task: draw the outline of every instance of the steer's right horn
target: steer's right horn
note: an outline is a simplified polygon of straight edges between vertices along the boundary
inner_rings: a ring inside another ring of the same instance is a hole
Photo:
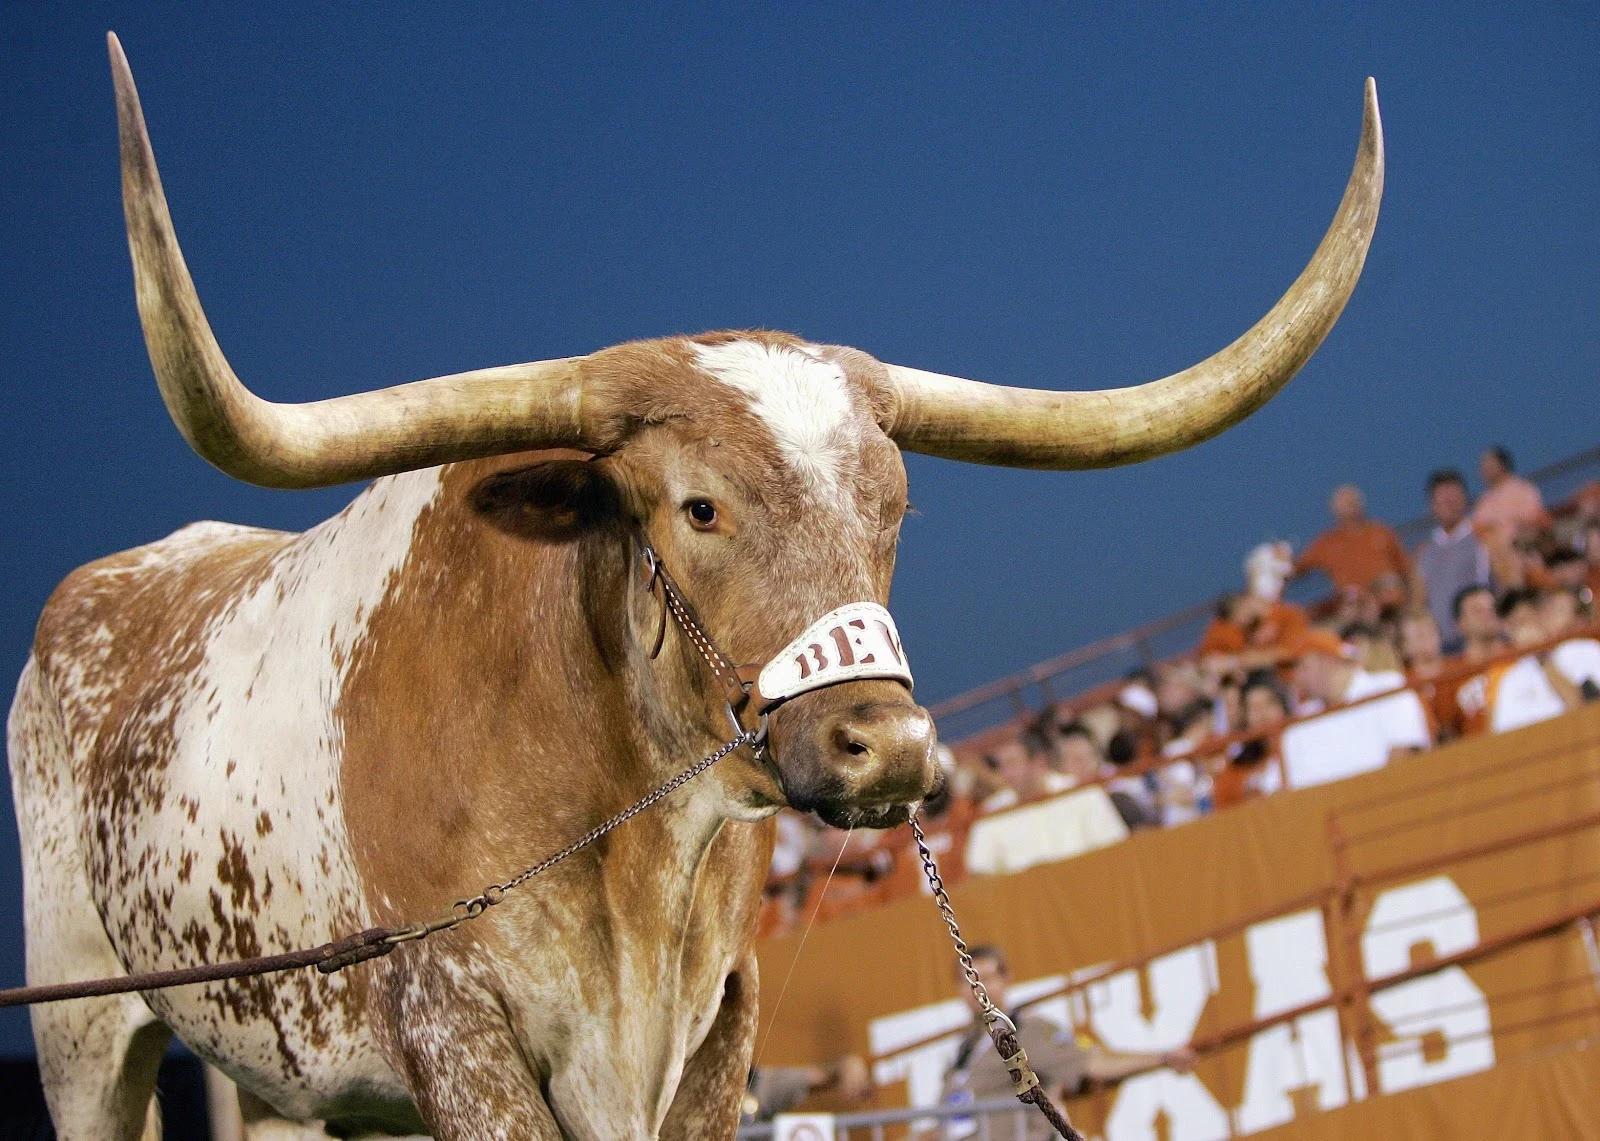
[[[141,322],[163,399],[182,434],[202,457],[231,476],[259,485],[285,489],[325,486],[483,456],[550,447],[591,448],[596,428],[585,419],[577,357],[485,369],[305,404],[276,404],[255,396],[237,379],[210,329],[174,233],[131,71],[116,35],[108,38],[118,108],[124,205]]]
[[[890,408],[883,427],[902,449],[976,463],[1061,470],[1102,468],[1154,458],[1209,439],[1249,415],[1279,391],[1314,352],[1337,319],[1358,281],[1376,224],[1384,177],[1383,146],[1375,83],[1367,79],[1362,133],[1355,163],[1337,214],[1306,269],[1277,303],[1253,328],[1212,357],[1166,378],[1135,387],[1100,391],[1058,391],[1004,387],[889,364]]]

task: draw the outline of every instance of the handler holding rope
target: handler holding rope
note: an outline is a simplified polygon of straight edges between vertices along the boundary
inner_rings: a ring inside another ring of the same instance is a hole
[[[1092,1084],[1113,1081],[1162,1067],[1185,1071],[1193,1066],[1194,1054],[1187,1047],[1165,1053],[1123,1053],[1096,1046],[1081,1048],[1070,1031],[1021,1009],[1008,1015],[1017,1028],[1016,1035],[1046,1092],[1058,1101],[1074,1096]],[[962,1040],[952,1066],[945,1076],[941,1100],[946,1104],[964,1104],[1012,1095],[1014,1081],[1001,1057],[989,1045],[990,1034],[980,1002],[958,972],[962,995],[973,1012],[973,1024]],[[995,945],[979,945],[969,951],[973,967],[987,992],[1000,1000],[1011,983],[1004,952]],[[1027,1141],[1044,1141],[1058,1134],[1046,1116],[1030,1113],[1027,1117]]]

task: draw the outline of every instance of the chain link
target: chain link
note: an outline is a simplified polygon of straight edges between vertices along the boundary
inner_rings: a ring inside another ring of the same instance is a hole
[[[450,929],[480,916],[504,900],[506,895],[569,858],[695,778],[739,748],[748,745],[754,748],[760,747],[764,733],[761,729],[741,731],[737,736],[628,807],[589,831],[563,848],[501,883],[489,884],[480,894],[455,901],[448,914],[427,922],[415,924],[391,935],[385,942],[400,943],[424,938],[436,932]]]
[[[993,1002],[975,968],[968,946],[963,938],[943,881],[932,853],[928,846],[917,815],[913,814],[909,820],[923,869],[937,906],[950,933],[964,978],[980,1007],[985,1023],[1003,1022],[1014,1030],[1014,1024]]]

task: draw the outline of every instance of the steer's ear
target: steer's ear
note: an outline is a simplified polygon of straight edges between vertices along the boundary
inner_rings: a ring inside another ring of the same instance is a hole
[[[471,491],[470,506],[485,520],[503,532],[524,538],[554,542],[568,541],[621,516],[621,500],[617,488],[600,464],[585,460],[552,460],[521,468],[494,473],[483,480]]]

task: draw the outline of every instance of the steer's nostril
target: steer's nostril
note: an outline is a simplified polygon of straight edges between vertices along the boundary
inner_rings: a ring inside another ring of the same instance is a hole
[[[872,756],[874,750],[869,740],[870,735],[862,731],[859,726],[846,722],[835,727],[833,734],[833,745],[838,752],[855,758]]]

